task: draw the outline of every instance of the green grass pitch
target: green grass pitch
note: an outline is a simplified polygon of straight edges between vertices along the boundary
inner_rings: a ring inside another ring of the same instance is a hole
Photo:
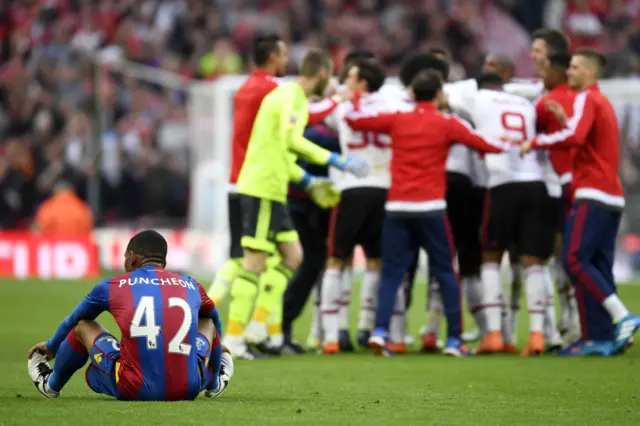
[[[84,374],[76,374],[58,400],[46,400],[33,388],[26,371],[26,353],[31,345],[49,337],[59,322],[91,287],[93,282],[18,281],[2,280],[0,284],[0,366],[0,425],[106,425],[110,426],[183,425],[476,425],[640,425],[640,343],[624,356],[612,359],[565,359],[548,356],[532,359],[509,356],[459,359],[411,354],[391,359],[375,358],[367,353],[326,357],[313,354],[254,362],[236,361],[236,373],[229,389],[220,399],[213,401],[200,397],[195,402],[173,403],[124,403],[93,394],[84,383]],[[424,286],[417,286],[415,303],[411,315],[412,330],[417,330],[423,319]],[[633,311],[640,312],[640,286],[623,286],[621,292],[622,298]],[[309,325],[309,309],[295,329],[303,342]],[[117,335],[115,323],[105,314],[100,320]],[[526,320],[520,324],[520,336],[525,337]]]

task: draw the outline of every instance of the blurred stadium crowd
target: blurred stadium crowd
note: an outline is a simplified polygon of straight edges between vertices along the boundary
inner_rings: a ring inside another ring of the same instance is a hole
[[[572,47],[595,46],[606,52],[611,62],[607,77],[640,75],[640,0],[189,0],[5,0],[0,2],[0,228],[28,227],[39,205],[51,195],[54,185],[61,180],[73,183],[80,197],[87,198],[87,181],[94,176],[100,183],[100,208],[96,217],[98,223],[138,223],[146,218],[154,218],[153,226],[185,223],[189,191],[189,154],[186,126],[187,91],[163,86],[108,68],[124,59],[177,74],[185,83],[192,79],[214,79],[221,74],[246,72],[249,41],[256,32],[277,32],[291,45],[291,73],[310,45],[329,48],[339,68],[344,55],[353,47],[372,49],[393,72],[409,51],[437,46],[449,49],[456,61],[453,74],[456,79],[475,74],[486,51],[501,51],[516,59],[519,76],[530,76],[529,33],[542,26],[561,27],[572,36]],[[636,181],[636,172],[630,164],[625,168],[626,182]],[[629,137],[631,152],[640,146],[639,138]]]

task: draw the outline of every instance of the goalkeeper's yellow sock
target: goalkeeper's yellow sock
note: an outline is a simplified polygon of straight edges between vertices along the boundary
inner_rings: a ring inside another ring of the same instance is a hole
[[[263,330],[275,341],[276,345],[283,340],[282,333],[282,320],[283,298],[285,292],[289,281],[293,274],[293,270],[282,264],[276,266],[268,269],[260,277],[259,291],[252,320],[251,328],[255,330]]]
[[[215,275],[214,279],[208,291],[208,295],[217,305],[222,303],[229,296],[231,285],[242,267],[240,266],[242,259],[228,259]]]
[[[229,306],[229,317],[225,339],[231,339],[230,343],[241,342],[243,339],[243,334],[251,316],[255,300],[258,293],[259,275],[255,273],[247,271],[240,267],[231,286],[231,298]]]

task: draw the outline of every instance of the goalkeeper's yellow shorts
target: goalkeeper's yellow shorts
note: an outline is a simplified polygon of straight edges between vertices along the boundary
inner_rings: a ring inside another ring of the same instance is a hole
[[[242,226],[243,230],[241,242],[242,247],[244,248],[271,253],[275,252],[277,244],[298,241],[298,235],[285,204],[265,199],[255,197],[243,194],[239,194],[242,214]]]

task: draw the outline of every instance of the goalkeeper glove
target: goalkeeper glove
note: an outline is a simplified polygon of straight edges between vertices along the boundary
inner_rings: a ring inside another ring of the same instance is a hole
[[[364,161],[354,157],[346,156],[342,156],[336,153],[332,153],[328,161],[328,165],[350,173],[354,175],[359,178],[363,178],[367,176],[370,172],[369,165]]]
[[[327,178],[312,176],[306,173],[300,183],[309,194],[311,199],[320,207],[324,209],[335,207],[340,202],[340,193],[333,185],[331,181]]]

